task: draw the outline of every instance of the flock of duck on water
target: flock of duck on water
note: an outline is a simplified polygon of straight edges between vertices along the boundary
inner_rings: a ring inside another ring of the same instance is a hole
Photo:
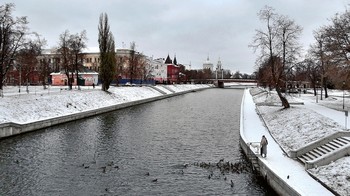
[[[226,182],[227,178],[224,173],[236,173],[238,174],[244,172],[248,172],[250,168],[249,165],[245,164],[242,162],[230,163],[229,161],[225,162],[224,159],[222,159],[218,161],[220,162],[215,163],[205,162],[196,162],[191,165],[196,166],[197,166],[201,168],[210,170],[210,174],[208,175],[208,179],[212,178],[214,174],[213,170],[218,169],[223,176]],[[108,162],[107,162],[106,166],[102,166],[101,168],[103,173],[105,173],[110,170],[114,168],[115,169],[119,169],[119,166],[117,165],[112,161]],[[180,174],[184,174],[184,170],[183,169],[187,168],[190,164],[186,163],[181,166],[183,168],[180,170]],[[90,167],[88,164],[82,164],[81,166],[86,169]],[[230,180],[230,186],[234,188],[234,184],[233,180]],[[153,178],[150,182],[157,182],[158,180],[157,178]],[[149,176],[151,176],[150,175],[149,171],[144,175]],[[105,191],[108,191],[107,187]]]

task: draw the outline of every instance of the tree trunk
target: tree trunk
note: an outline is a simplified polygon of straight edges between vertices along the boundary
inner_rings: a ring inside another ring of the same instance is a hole
[[[277,86],[276,89],[278,95],[282,103],[282,106],[285,108],[290,108],[290,105],[287,99],[282,95],[281,90],[279,86]]]
[[[327,78],[326,76],[324,79],[324,88],[325,94],[325,98],[328,98],[327,83],[328,83]]]
[[[313,88],[314,90],[314,96],[318,95],[317,94],[316,87],[315,84]]]

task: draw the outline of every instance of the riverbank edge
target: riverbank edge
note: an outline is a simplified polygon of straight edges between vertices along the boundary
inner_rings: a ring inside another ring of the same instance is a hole
[[[244,109],[245,99],[246,93],[249,93],[249,90],[245,90],[243,95],[242,98],[241,106],[240,121],[240,137],[239,141],[241,148],[249,160],[252,165],[257,164],[259,165],[259,171],[258,171],[260,174],[264,179],[278,194],[283,195],[300,196],[300,194],[290,186],[275,173],[265,164],[262,162],[250,148],[244,138],[244,122],[243,124],[244,118]]]
[[[68,122],[86,118],[121,109],[130,107],[138,105],[168,98],[189,93],[203,90],[207,89],[214,88],[213,86],[205,87],[177,92],[157,96],[138,100],[124,103],[121,103],[110,106],[94,109],[72,114],[61,116],[29,123],[21,124],[11,122],[5,123],[0,124],[0,140],[9,137],[14,136],[25,133],[30,132],[60,124]]]

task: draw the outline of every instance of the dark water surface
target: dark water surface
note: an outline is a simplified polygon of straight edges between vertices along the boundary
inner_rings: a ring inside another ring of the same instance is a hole
[[[239,147],[239,131],[240,107],[243,90],[227,89],[209,89],[121,110],[89,118],[18,136],[0,140],[0,195],[237,195],[270,195],[269,190],[251,171]],[[247,167],[239,172],[228,171],[222,172],[216,167],[200,167],[201,163],[215,165],[220,159]],[[235,183],[232,188],[230,180]]]

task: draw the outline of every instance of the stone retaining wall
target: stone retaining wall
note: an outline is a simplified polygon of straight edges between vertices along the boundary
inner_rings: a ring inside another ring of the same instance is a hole
[[[301,195],[295,190],[291,187],[283,180],[277,175],[259,159],[257,159],[258,161],[260,174],[266,181],[274,190],[276,192],[280,195],[299,196]],[[246,155],[251,153],[251,156],[256,156],[252,150],[249,147],[242,137],[241,135],[240,138],[240,145],[243,151]]]

